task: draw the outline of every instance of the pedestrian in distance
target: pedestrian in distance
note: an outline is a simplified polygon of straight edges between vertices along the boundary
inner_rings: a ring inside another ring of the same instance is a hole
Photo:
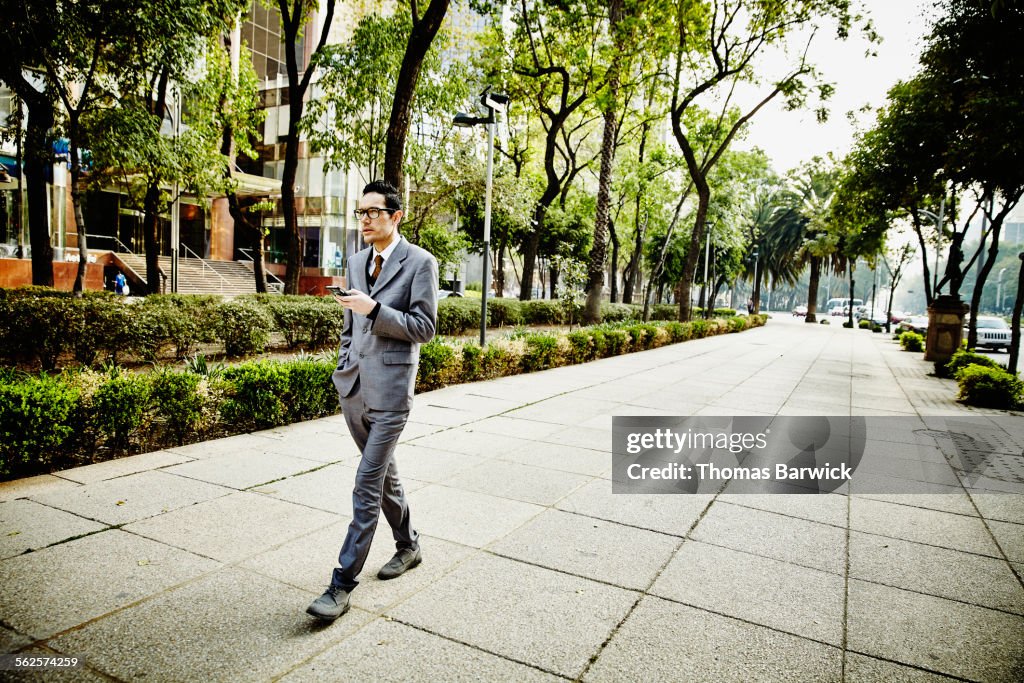
[[[127,286],[127,282],[125,277],[122,271],[118,270],[117,274],[114,281],[114,286],[116,295],[121,296],[127,295],[125,289]]]
[[[397,230],[404,214],[397,188],[383,181],[374,181],[364,187],[356,214],[365,243],[370,244],[348,260],[348,290],[334,297],[346,308],[334,382],[349,431],[361,454],[352,495],[353,515],[327,590],[307,607],[307,614],[331,622],[349,610],[350,595],[366,560],[381,511],[391,527],[397,553],[376,574],[381,581],[396,578],[422,561],[418,532],[412,526],[409,508],[393,455],[412,405],[420,346],[434,337],[436,327],[438,292],[438,264],[430,253],[406,241]]]

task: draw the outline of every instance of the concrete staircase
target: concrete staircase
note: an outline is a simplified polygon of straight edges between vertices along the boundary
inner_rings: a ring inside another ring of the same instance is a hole
[[[255,280],[251,263],[232,261],[217,261],[192,258],[179,258],[178,291],[184,294],[221,294],[227,296],[256,293]],[[121,267],[131,284],[133,291],[137,285],[140,292],[146,281],[146,265],[144,256],[130,253],[114,253],[113,257],[116,264]],[[171,256],[159,256],[159,266],[167,277],[167,291],[170,291]]]

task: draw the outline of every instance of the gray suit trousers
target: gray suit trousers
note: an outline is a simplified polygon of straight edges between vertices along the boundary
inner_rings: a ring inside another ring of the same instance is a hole
[[[355,480],[353,495],[353,517],[339,555],[339,567],[334,570],[332,584],[351,592],[359,582],[355,579],[362,570],[368,554],[381,511],[391,527],[397,548],[418,549],[418,534],[411,525],[409,508],[394,460],[394,450],[408,417],[408,411],[390,411],[369,409],[363,402],[361,388],[358,383],[349,396],[341,399],[341,406],[351,435],[362,453]]]

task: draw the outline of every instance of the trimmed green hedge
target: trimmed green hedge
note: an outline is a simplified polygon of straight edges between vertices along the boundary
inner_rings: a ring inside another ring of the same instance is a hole
[[[906,351],[917,352],[923,351],[924,347],[924,337],[917,333],[910,331],[905,331],[899,336],[899,340],[901,348]]]
[[[59,373],[31,375],[0,367],[0,479],[14,478],[105,459],[325,416],[337,412],[339,402],[331,380],[334,361],[303,358],[287,362],[255,361],[224,368],[194,361],[185,372],[162,368],[150,373],[134,373],[112,366],[102,373],[86,368]],[[475,343],[447,341],[437,338],[422,346],[416,390],[422,391],[456,383],[482,380],[571,364],[766,324],[766,315],[719,320],[656,324],[621,323],[582,328],[567,335],[518,330],[509,337],[490,341],[484,349]],[[238,302],[239,306],[252,306],[251,302]]]
[[[991,367],[980,365],[968,365],[959,369],[955,376],[959,386],[958,399],[966,404],[981,407],[1003,409],[1013,409],[1021,405],[1024,400],[1024,381],[1000,367]]]

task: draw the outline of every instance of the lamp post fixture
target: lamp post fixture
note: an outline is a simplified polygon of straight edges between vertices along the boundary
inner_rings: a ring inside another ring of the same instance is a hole
[[[480,334],[480,346],[485,346],[487,315],[487,299],[490,285],[489,270],[489,253],[493,175],[493,157],[496,120],[496,112],[506,110],[510,98],[505,94],[491,93],[486,89],[480,96],[480,103],[488,109],[487,117],[475,117],[458,111],[453,119],[453,124],[462,127],[470,127],[476,125],[486,125],[488,129],[488,139],[483,246],[483,259]]]

